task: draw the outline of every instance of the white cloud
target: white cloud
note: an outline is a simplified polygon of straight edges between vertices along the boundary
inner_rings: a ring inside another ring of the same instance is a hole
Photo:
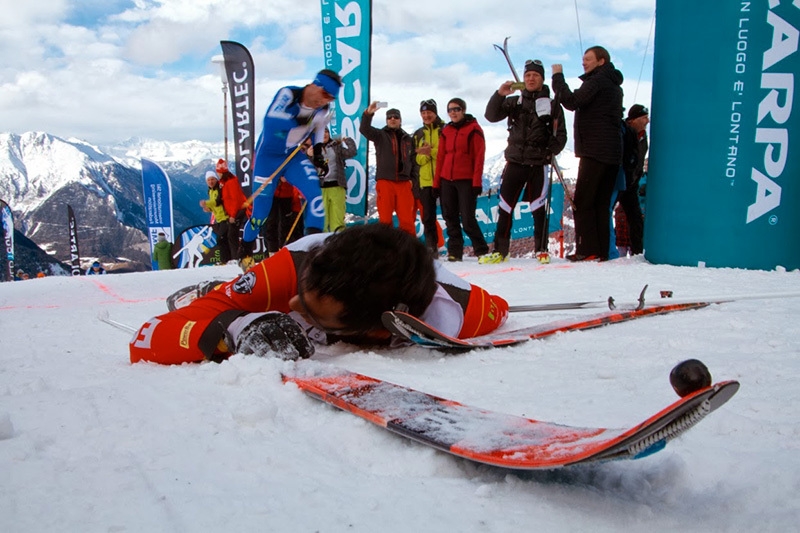
[[[41,130],[64,136],[78,136],[98,144],[135,135],[170,140],[218,140],[221,95],[218,71],[209,60],[219,53],[219,40],[235,40],[248,46],[256,64],[258,117],[281,85],[307,83],[322,65],[319,3],[311,2],[299,9],[296,0],[136,0],[114,10],[122,2],[90,0],[80,3],[52,0],[23,3],[0,0],[0,6],[15,14],[0,21],[0,44],[5,54],[0,70],[0,113],[8,131]],[[543,0],[500,7],[482,2],[466,3],[453,0],[388,2],[374,1],[372,81],[372,96],[402,110],[408,130],[419,125],[418,101],[433,96],[442,108],[452,96],[462,97],[484,126],[488,142],[502,150],[506,136],[505,125],[489,125],[482,119],[484,104],[498,85],[511,76],[501,55],[491,47],[508,35],[512,56],[519,69],[526,58],[537,57],[546,63],[563,62],[568,76],[580,74],[580,48],[574,4],[557,0]],[[599,42],[611,50],[615,63],[625,74],[626,107],[637,101],[649,105],[652,38],[649,34],[655,0],[582,0],[578,6],[584,47]],[[106,9],[89,27],[70,24],[81,11],[94,13]],[[639,75],[648,39],[650,49],[642,82]]]

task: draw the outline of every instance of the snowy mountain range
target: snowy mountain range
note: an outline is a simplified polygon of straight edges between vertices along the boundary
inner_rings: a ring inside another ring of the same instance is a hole
[[[16,229],[41,247],[56,261],[65,261],[69,256],[67,225],[67,204],[73,207],[79,227],[78,235],[82,255],[86,261],[96,258],[109,262],[128,261],[135,270],[149,268],[149,248],[145,234],[146,226],[143,204],[140,157],[156,161],[168,172],[173,186],[174,222],[176,232],[208,221],[208,215],[200,209],[198,203],[207,194],[203,176],[224,153],[224,144],[195,141],[173,142],[133,138],[117,145],[98,147],[76,138],[65,139],[42,132],[28,132],[23,134],[0,133],[0,198],[6,201],[13,211]],[[505,162],[503,153],[487,158],[484,169],[484,190],[497,189]],[[577,161],[571,153],[561,154],[559,159],[568,176],[577,171]],[[231,149],[229,160],[235,158]]]

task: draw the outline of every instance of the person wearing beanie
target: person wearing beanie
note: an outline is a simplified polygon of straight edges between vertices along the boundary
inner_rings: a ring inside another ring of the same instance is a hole
[[[397,215],[399,227],[412,235],[416,235],[415,222],[415,204],[412,187],[412,179],[414,168],[414,149],[412,137],[402,129],[402,120],[400,110],[393,108],[386,111],[386,126],[380,130],[372,125],[373,117],[378,108],[378,101],[373,101],[362,114],[359,131],[366,138],[374,143],[376,154],[376,187],[377,207],[380,223],[393,225],[393,214]]]
[[[521,193],[525,190],[524,200],[531,203],[534,231],[534,249],[537,259],[543,263],[549,262],[547,220],[545,204],[550,184],[544,168],[566,145],[567,136],[562,107],[551,100],[549,87],[544,84],[544,67],[539,60],[529,60],[525,62],[524,87],[517,96],[513,94],[516,90],[510,80],[503,83],[494,93],[487,104],[484,116],[490,122],[497,122],[506,119],[508,127],[508,145],[505,151],[506,166],[503,171],[499,194],[500,200],[493,252],[484,258],[484,263],[499,263],[507,260],[509,252],[514,210]]]
[[[415,193],[415,212],[420,211],[426,245],[434,256],[438,256],[438,249],[444,245],[442,230],[437,221],[437,200],[433,191],[433,180],[441,130],[444,124],[443,120],[439,117],[436,101],[431,98],[420,102],[420,115],[423,123],[422,127],[414,132],[413,137],[416,156],[417,178],[414,183]]]
[[[476,218],[477,197],[482,193],[482,181],[485,153],[485,140],[482,128],[472,114],[467,114],[466,102],[460,98],[453,98],[448,102],[447,109],[450,122],[442,128],[440,137],[433,183],[434,194],[440,198],[442,213],[446,225],[448,261],[462,261],[464,245],[463,233],[467,234],[471,241],[474,254],[479,257],[488,254],[488,247]]]
[[[231,260],[242,260],[240,240],[241,230],[249,214],[249,210],[245,207],[246,197],[237,176],[230,172],[226,161],[220,158],[215,167],[220,182],[222,203],[228,216],[228,236],[227,240],[230,251]]]
[[[570,261],[608,260],[610,249],[612,196],[614,192],[622,160],[621,126],[623,93],[622,89],[623,75],[612,63],[609,52],[601,46],[593,46],[586,50],[583,57],[584,74],[580,76],[582,86],[572,91],[566,82],[562,65],[552,64],[552,86],[560,103],[567,109],[575,112],[574,121],[574,143],[575,153],[580,159],[577,180],[574,193],[574,215],[576,242],[576,252],[567,256]]]
[[[330,105],[338,96],[342,83],[340,76],[332,70],[324,69],[319,72],[312,82],[303,87],[287,86],[279,89],[268,108],[264,118],[261,134],[257,142],[253,172],[253,188],[257,188],[271,180],[252,202],[252,213],[244,227],[241,248],[241,265],[244,271],[255,263],[252,257],[255,241],[270,212],[279,176],[272,176],[284,164],[280,174],[290,183],[298,188],[307,200],[309,208],[305,210],[305,233],[316,233],[321,231],[324,221],[324,213],[317,207],[321,205],[321,192],[318,179],[308,179],[318,174],[314,164],[302,152],[302,143],[310,136],[315,147],[314,160],[324,168],[322,149],[325,130],[330,119],[329,115]]]
[[[648,140],[646,130],[649,119],[649,110],[641,104],[635,104],[629,109],[625,125],[623,140],[623,170],[625,174],[626,189],[618,195],[618,203],[623,213],[619,218],[623,223],[616,226],[626,225],[629,242],[629,249],[631,255],[643,254],[643,216],[639,199],[639,191],[640,181],[644,173],[644,164],[648,148]]]
[[[208,188],[208,198],[199,202],[203,210],[212,214],[210,224],[216,237],[220,260],[220,264],[224,264],[231,260],[232,258],[228,241],[229,220],[229,216],[224,207],[219,179],[215,171],[211,170],[206,172],[205,178]]]

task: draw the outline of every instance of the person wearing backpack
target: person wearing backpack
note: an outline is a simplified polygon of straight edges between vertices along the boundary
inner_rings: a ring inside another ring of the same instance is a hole
[[[625,127],[623,135],[623,161],[622,165],[626,180],[626,189],[619,194],[618,201],[624,213],[628,228],[631,255],[643,254],[643,217],[639,201],[639,183],[644,173],[644,164],[648,148],[648,142],[646,127],[649,122],[649,110],[641,104],[635,104],[629,109],[627,117],[624,123]]]

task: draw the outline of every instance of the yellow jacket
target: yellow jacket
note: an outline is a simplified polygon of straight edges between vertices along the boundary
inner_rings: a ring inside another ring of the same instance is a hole
[[[415,149],[427,144],[431,145],[431,155],[426,155],[416,154],[416,162],[419,167],[419,183],[420,187],[431,187],[433,184],[433,179],[438,151],[439,137],[443,122],[438,116],[435,121],[429,126],[424,126],[418,129],[414,134]]]

